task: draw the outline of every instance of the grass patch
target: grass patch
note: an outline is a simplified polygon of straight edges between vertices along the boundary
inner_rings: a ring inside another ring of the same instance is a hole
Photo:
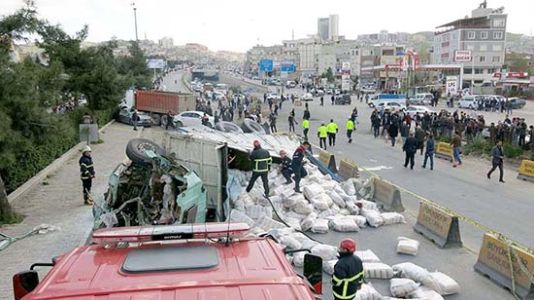
[[[464,146],[464,153],[468,155],[477,155],[488,154],[491,152],[492,146],[489,142],[489,141],[480,136],[477,136],[469,143]]]

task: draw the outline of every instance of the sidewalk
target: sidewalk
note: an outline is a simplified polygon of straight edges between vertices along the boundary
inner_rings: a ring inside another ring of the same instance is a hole
[[[79,154],[71,159],[55,173],[47,179],[48,185],[39,185],[26,196],[12,204],[14,209],[25,217],[22,223],[2,227],[0,231],[10,236],[14,236],[26,233],[39,224],[45,223],[60,227],[59,231],[30,237],[16,242],[0,253],[0,299],[13,299],[11,277],[16,273],[28,269],[33,262],[50,262],[52,257],[60,255],[85,242],[93,223],[91,207],[83,205],[83,197],[78,164]],[[98,198],[106,191],[108,177],[119,162],[125,158],[125,149],[127,142],[143,131],[133,131],[132,127],[121,124],[113,123],[100,134],[104,144],[91,145],[96,174],[96,178],[93,182],[93,194]],[[49,269],[43,267],[39,269],[41,280]]]

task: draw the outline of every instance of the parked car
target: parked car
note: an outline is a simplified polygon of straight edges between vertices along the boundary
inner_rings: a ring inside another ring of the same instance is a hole
[[[523,108],[526,104],[526,100],[515,97],[511,97],[513,98],[509,98],[509,102],[512,106],[513,109],[519,109]]]
[[[122,123],[126,124],[133,125],[133,123],[132,116],[135,109],[130,107],[124,106],[122,106],[119,111],[117,120]],[[138,117],[137,126],[145,127],[149,127],[153,125],[153,121],[150,115],[146,113],[137,111],[139,112],[137,112]]]
[[[477,96],[469,95],[463,97],[459,100],[458,105],[459,108],[476,109],[478,106],[478,101],[483,101],[485,97],[481,96]]]
[[[342,94],[344,95],[339,95],[335,97],[335,104],[338,105],[350,105],[351,103],[351,95],[349,94]]]
[[[313,101],[313,95],[310,93],[305,93],[301,95],[300,98],[303,101]]]
[[[200,111],[185,111],[173,117],[173,119],[175,126],[175,127],[194,126],[198,126],[202,125],[202,117],[204,116],[204,112]],[[215,121],[213,117],[209,115],[208,116],[209,120],[208,121],[208,127],[214,128],[215,126]]]
[[[287,81],[286,84],[286,88],[295,88],[296,86],[296,85],[295,81]]]
[[[303,275],[298,274],[287,260],[281,246],[272,237],[247,237],[249,226],[244,223],[206,223],[202,224],[185,224],[101,229],[92,233],[90,244],[80,246],[52,259],[50,263],[35,264],[28,270],[13,275],[14,299],[34,300],[39,299],[98,299],[103,297],[110,299],[160,299],[164,300],[187,299],[265,299],[310,300],[319,299],[322,288],[322,258],[311,254],[305,254]],[[46,266],[52,268],[40,283],[36,268]]]
[[[407,103],[405,96],[400,94],[376,94],[370,97],[370,101],[368,103],[369,107],[373,108],[378,106],[380,103],[392,101],[401,104],[402,106],[406,106],[406,101]]]
[[[267,95],[267,99],[274,100],[281,100],[281,95],[276,93],[270,93]]]
[[[318,97],[323,96],[325,95],[325,91],[321,88],[317,88],[319,89],[313,89],[312,92],[314,95],[314,96]]]
[[[416,116],[417,115],[423,115],[425,112],[429,114],[435,112],[425,106],[411,105],[405,109],[406,113],[410,115],[412,118]]]
[[[433,100],[433,95],[429,93],[421,93],[417,94],[412,98],[409,99],[410,104],[417,105],[427,105],[431,104],[432,98]]]
[[[380,112],[384,110],[394,111],[398,111],[406,108],[407,107],[403,104],[395,101],[383,101],[379,103],[378,104],[376,107]]]

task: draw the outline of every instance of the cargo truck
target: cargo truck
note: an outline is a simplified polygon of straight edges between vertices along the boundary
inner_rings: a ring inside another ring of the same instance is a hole
[[[133,94],[133,103],[131,103],[138,111],[145,112],[151,116],[155,125],[165,125],[168,120],[166,115],[169,111],[174,115],[184,111],[195,110],[195,100],[192,94],[186,93],[167,92],[155,90],[136,90]],[[122,106],[128,106],[128,103],[123,103]]]

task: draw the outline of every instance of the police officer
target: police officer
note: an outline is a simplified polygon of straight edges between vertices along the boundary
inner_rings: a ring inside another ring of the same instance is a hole
[[[292,170],[291,165],[292,167],[292,160],[287,156],[287,152],[284,150],[280,150],[279,154],[281,159],[281,172],[283,176],[286,180],[286,184],[291,184],[292,182],[291,178]]]
[[[79,160],[79,164],[80,168],[82,184],[83,188],[84,204],[88,205],[92,205],[93,203],[92,199],[90,195],[92,184],[92,179],[95,178],[95,173],[92,159],[91,154],[92,150],[89,146],[85,146],[82,151],[82,155]]]
[[[291,167],[293,171],[294,175],[295,186],[294,191],[301,194],[300,187],[300,182],[301,178],[307,176],[307,172],[303,166],[304,164],[303,160],[306,152],[311,146],[309,142],[305,141],[296,149],[293,155]]]
[[[334,273],[332,279],[332,285],[333,295],[335,300],[341,300],[354,299],[358,290],[360,289],[363,282],[364,274],[362,260],[353,254],[356,250],[356,244],[354,240],[348,238],[341,241],[338,252],[339,259],[334,267]]]
[[[304,136],[304,140],[308,141],[308,134],[309,130],[310,122],[308,119],[304,119],[302,122],[303,132]]]
[[[327,127],[323,122],[319,128],[318,127],[318,132],[317,134],[319,138],[320,142],[320,147],[325,150],[327,149],[326,146],[326,139],[328,135],[328,132]]]
[[[335,123],[332,118],[327,126],[327,133],[329,144],[330,147],[335,146],[335,143],[336,135],[338,131],[338,127],[336,123]]]
[[[254,184],[258,177],[261,177],[264,189],[265,195],[268,199],[269,193],[268,172],[269,172],[272,160],[268,151],[261,148],[261,143],[256,139],[253,143],[254,149],[250,154],[250,159],[253,163],[253,169],[252,176],[246,189],[247,194],[251,190]]]
[[[351,117],[347,121],[346,126],[348,142],[351,143],[352,143],[352,134],[354,130],[354,122]]]

